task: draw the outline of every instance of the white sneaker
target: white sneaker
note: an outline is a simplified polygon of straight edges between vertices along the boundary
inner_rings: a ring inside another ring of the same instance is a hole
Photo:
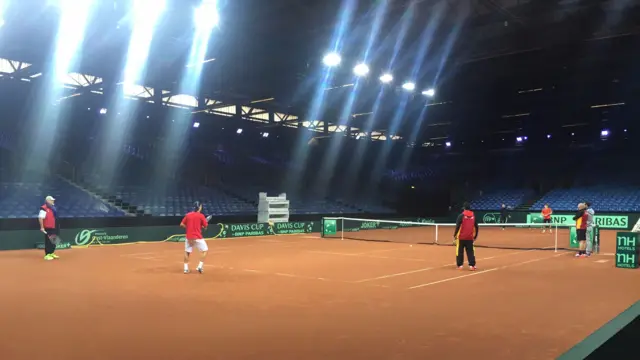
[[[545,233],[546,231],[547,230],[542,230],[542,233]]]
[[[198,266],[197,270],[201,275],[203,272],[203,268],[199,267]]]
[[[186,274],[190,273],[190,270],[189,269],[185,269],[184,272],[184,274]]]

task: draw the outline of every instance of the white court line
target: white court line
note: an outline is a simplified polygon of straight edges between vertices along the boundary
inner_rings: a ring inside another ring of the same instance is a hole
[[[407,288],[410,289],[415,289],[438,284],[450,281],[464,278],[468,277],[482,274],[494,271],[501,270],[508,268],[520,266],[531,263],[550,259],[569,254],[570,253],[561,253],[563,254],[558,254],[548,257],[538,258],[518,263],[490,269],[469,274],[455,277],[436,281],[428,283],[418,285]]]
[[[433,285],[458,279],[469,277],[486,273],[493,271],[499,270],[499,268],[493,268],[488,270],[480,271],[476,272],[465,275],[445,279],[428,283],[407,288],[409,289],[414,289]]]
[[[320,277],[314,277],[298,275],[287,273],[275,273],[258,270],[252,269],[235,269],[232,267],[226,267],[222,266],[212,265],[205,264],[206,267],[210,267],[215,268],[227,270],[235,270],[253,273],[259,274],[276,276],[308,280],[314,280],[326,282],[332,282],[346,284],[356,284],[352,281],[348,281],[338,280]],[[386,285],[370,284],[372,285],[366,284],[368,286],[378,287],[385,288],[390,288]]]
[[[424,268],[406,272],[396,273],[382,276],[373,278],[364,279],[356,281],[356,283],[359,283],[371,281],[383,279],[399,276],[416,273],[440,268],[449,267],[453,264],[445,264],[447,265],[442,265],[434,267]],[[481,261],[493,259],[501,257],[523,253],[531,251],[532,250],[523,251],[513,252],[505,254],[484,258],[477,259],[477,261]]]
[[[161,261],[166,261],[166,259],[165,258],[149,257],[133,257],[134,259],[141,260]]]
[[[374,250],[365,252],[358,253],[354,253],[354,255],[367,255],[373,253],[384,252],[400,250],[405,250],[409,247],[407,246],[402,246],[404,247],[399,247],[395,248],[387,249]]]
[[[404,272],[381,276],[373,278],[366,279],[355,281],[355,283],[361,283],[376,280],[384,279],[394,277],[411,274],[415,273],[422,272],[434,269],[434,268],[430,267],[432,268],[426,268],[420,269]]]
[[[138,253],[122,254],[119,256],[124,257],[136,257],[142,255],[154,255],[160,253],[158,252],[146,252],[142,253]]]
[[[305,252],[320,254],[323,254],[341,256],[360,257],[364,258],[387,259],[396,260],[413,261],[424,262],[428,260],[417,258],[407,258],[391,257],[371,255],[365,255],[364,253],[360,254],[353,254],[333,252],[309,250]]]

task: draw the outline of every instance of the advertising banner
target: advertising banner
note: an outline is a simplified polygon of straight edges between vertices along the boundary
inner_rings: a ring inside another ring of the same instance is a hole
[[[355,232],[363,230],[372,230],[381,229],[392,230],[400,228],[423,226],[421,224],[435,223],[433,219],[415,218],[396,220],[393,222],[388,222],[376,220],[335,219],[330,218],[328,219],[323,219],[322,236],[336,235],[338,231],[351,232]]]
[[[631,232],[618,232],[616,235],[616,267],[621,268],[637,269],[639,265],[638,259],[640,248],[639,239],[640,241],[640,234]]]
[[[600,215],[596,214],[594,218],[596,225],[603,229],[629,229],[631,224],[629,215]],[[558,224],[569,225],[573,225],[576,223],[573,219],[574,214],[569,214],[566,213],[562,214],[552,214],[552,222]],[[542,218],[540,213],[529,213],[527,216],[527,223],[542,223]]]
[[[320,232],[320,226],[319,222],[307,221],[302,222],[266,223],[223,224],[216,224],[223,229],[217,237],[226,238],[256,236],[295,234],[302,234],[316,232]]]

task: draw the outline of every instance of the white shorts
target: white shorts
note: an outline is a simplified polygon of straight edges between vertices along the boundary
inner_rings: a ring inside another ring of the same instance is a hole
[[[205,240],[201,239],[197,240],[193,240],[191,241],[199,251],[204,252],[204,251],[208,251],[208,246]],[[188,240],[185,239],[185,252],[190,253],[193,251],[193,247]]]

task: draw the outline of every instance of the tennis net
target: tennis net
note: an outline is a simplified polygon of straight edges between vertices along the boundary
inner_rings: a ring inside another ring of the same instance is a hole
[[[405,221],[383,220],[336,217],[324,217],[322,223],[322,237],[349,240],[354,240],[436,245],[453,245],[453,237],[455,230],[455,224]],[[571,226],[564,224],[538,224],[480,224],[478,236],[475,246],[489,248],[535,250],[571,250]]]

